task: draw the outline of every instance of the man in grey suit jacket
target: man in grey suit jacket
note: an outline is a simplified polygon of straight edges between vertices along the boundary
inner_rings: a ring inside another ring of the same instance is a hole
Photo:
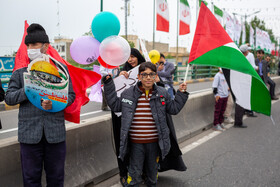
[[[174,65],[175,64],[166,61],[165,57],[161,52],[160,57],[160,59],[158,67],[157,66],[158,75],[164,83],[167,90],[172,99],[174,99],[173,86],[173,75],[175,70]]]
[[[264,51],[261,49],[257,51],[257,55],[256,64],[259,68],[258,71],[258,73],[266,85],[267,81],[267,63],[264,59]]]
[[[45,170],[47,186],[51,186],[62,187],[64,184],[64,169],[66,150],[65,136],[66,134],[64,116],[64,111],[52,112],[43,111],[32,104],[28,99],[25,93],[23,73],[27,71],[27,66],[14,71],[11,77],[6,95],[5,102],[9,105],[14,105],[19,104],[18,125],[18,139],[20,143],[20,149],[23,178],[23,182],[25,187],[41,186],[41,178],[43,165]],[[32,24],[28,27],[25,42],[27,46],[27,51],[30,61],[43,56],[47,51],[49,44],[49,39],[43,27],[38,24]],[[69,76],[68,106],[74,102],[75,96],[70,78]],[[45,100],[41,102],[43,110],[48,110],[52,109],[52,100]],[[66,65],[65,68],[67,70]]]

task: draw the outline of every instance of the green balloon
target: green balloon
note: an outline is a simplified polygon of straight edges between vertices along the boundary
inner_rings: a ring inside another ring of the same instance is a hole
[[[119,20],[116,15],[110,12],[108,12],[104,11],[96,15],[93,20],[92,23],[91,27],[93,36],[100,42],[101,42],[106,38],[113,35],[118,35],[120,31],[120,24]]]

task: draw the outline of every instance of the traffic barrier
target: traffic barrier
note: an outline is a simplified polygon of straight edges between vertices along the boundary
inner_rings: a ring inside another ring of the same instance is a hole
[[[96,184],[118,173],[116,156],[114,151],[112,137],[111,115],[109,114],[85,120],[82,120],[80,124],[75,124],[71,123],[67,124],[67,152],[65,168],[65,186],[84,186],[90,183]],[[210,128],[213,120],[214,104],[214,98],[211,91],[208,91],[191,95],[185,106],[179,114],[173,117],[173,120],[179,142],[183,142],[185,140],[198,134],[208,128]],[[20,165],[20,151],[19,144],[16,137],[0,140],[0,182],[1,186],[15,186],[19,187],[23,186]],[[273,78],[277,85],[276,89],[277,93],[280,93],[280,77]],[[43,175],[43,184],[45,179]]]

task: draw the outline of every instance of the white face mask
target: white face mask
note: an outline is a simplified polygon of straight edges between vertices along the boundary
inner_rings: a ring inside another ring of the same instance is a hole
[[[37,58],[42,58],[43,54],[42,56],[41,49],[40,48],[38,49],[27,49],[28,57],[29,57],[31,61]]]

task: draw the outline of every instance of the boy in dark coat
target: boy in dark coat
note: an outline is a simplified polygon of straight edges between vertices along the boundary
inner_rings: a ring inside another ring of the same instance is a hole
[[[174,100],[172,100],[170,96],[164,88],[159,87],[154,84],[157,76],[156,71],[156,66],[150,62],[140,64],[138,78],[141,81],[133,87],[129,88],[123,92],[120,98],[117,97],[113,80],[108,76],[104,77],[104,86],[105,94],[108,104],[113,111],[122,113],[121,139],[120,143],[119,158],[124,159],[128,152],[130,154],[129,158],[128,177],[126,183],[127,186],[131,186],[138,185],[142,180],[141,174],[144,167],[147,178],[147,186],[155,186],[157,181],[158,162],[160,157],[163,160],[169,152],[171,147],[170,138],[170,132],[167,123],[166,114],[168,113],[173,115],[178,114],[183,107],[188,98],[188,94],[186,91],[186,83],[181,84]]]

